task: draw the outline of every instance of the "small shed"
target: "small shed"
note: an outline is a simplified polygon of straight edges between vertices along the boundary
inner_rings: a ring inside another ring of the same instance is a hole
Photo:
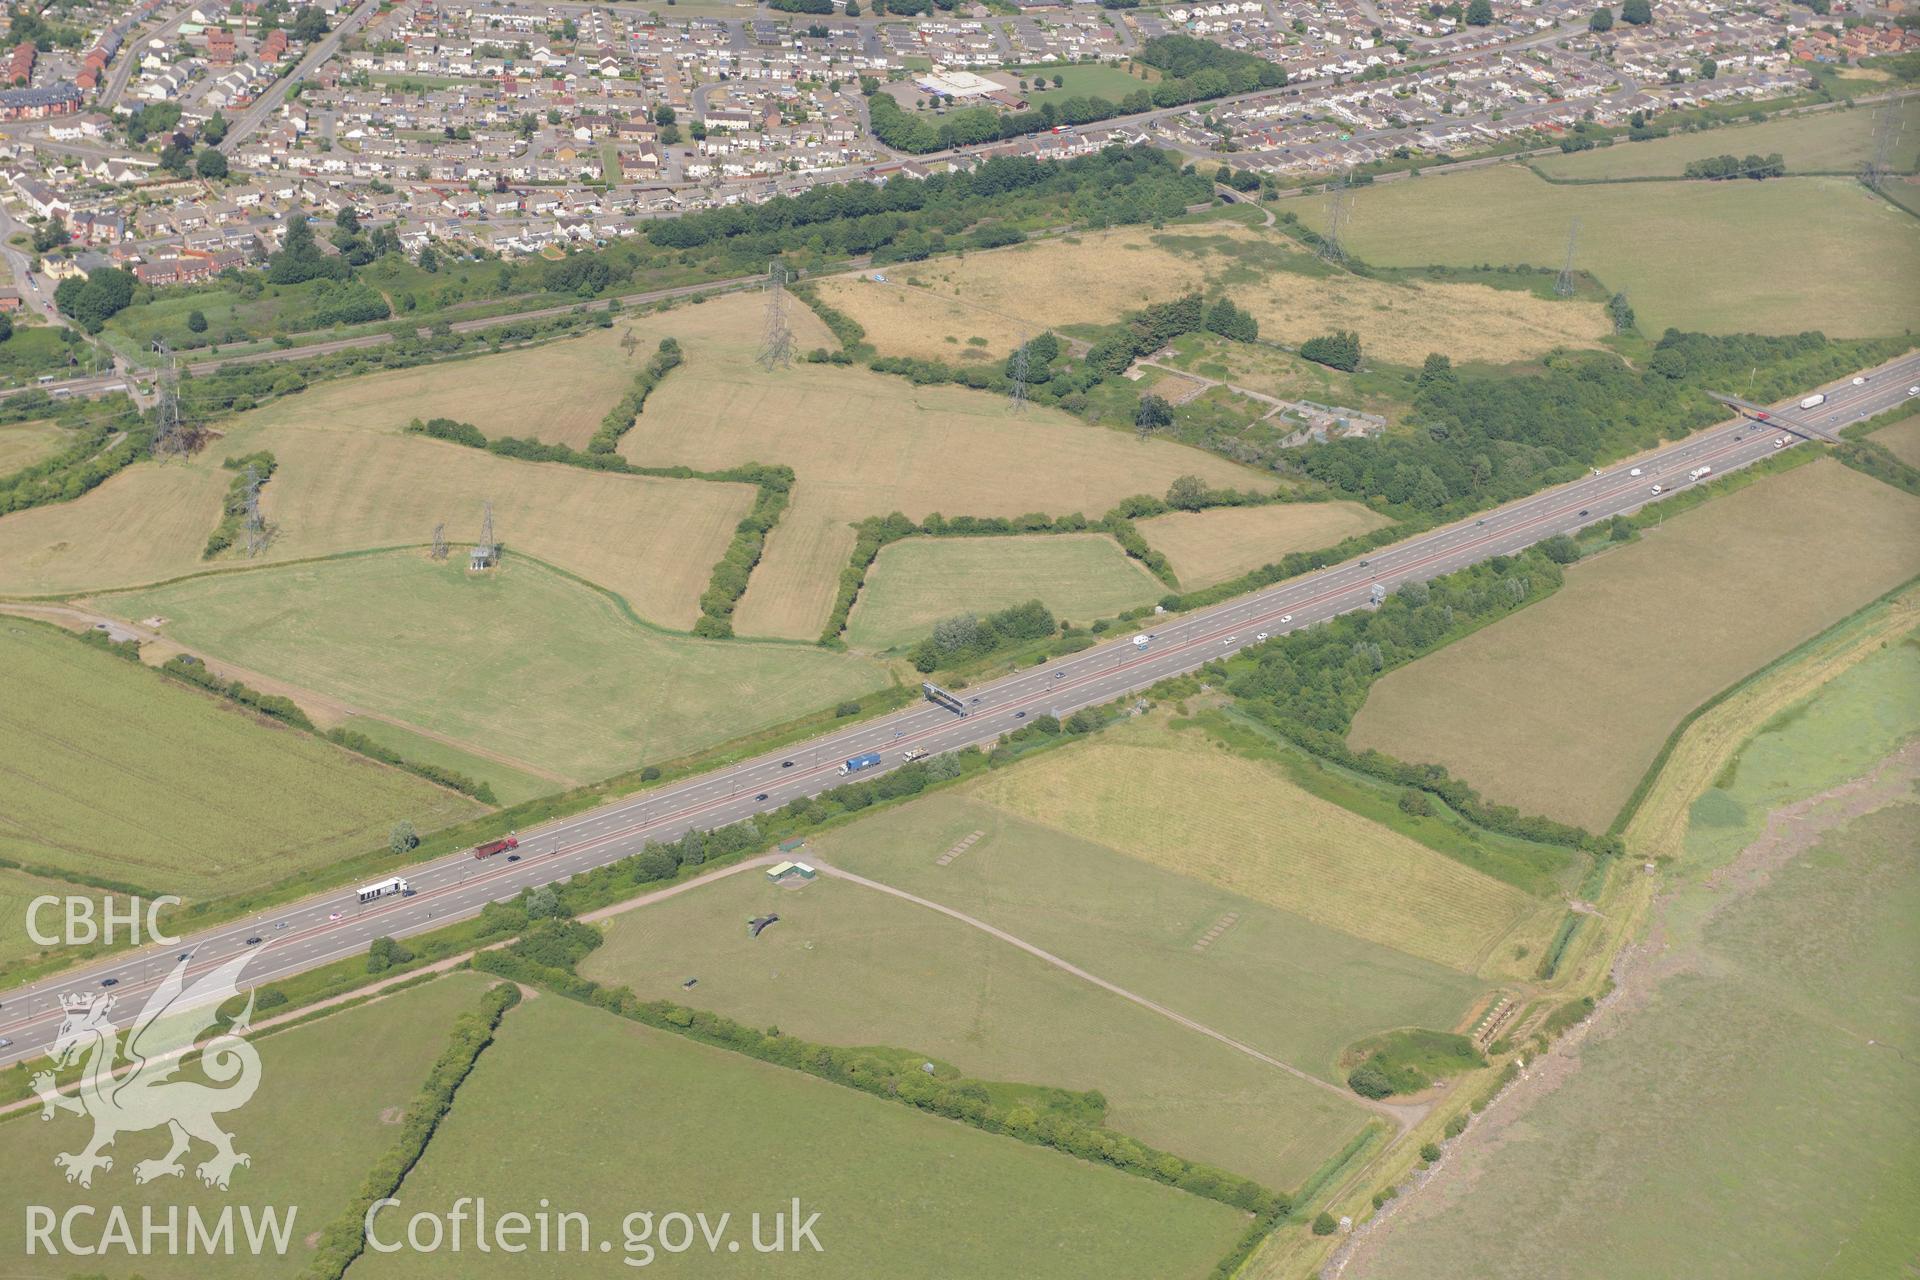
[[[789,880],[809,881],[815,878],[817,872],[810,865],[795,861],[781,861],[768,868],[766,875],[770,881],[777,883]]]

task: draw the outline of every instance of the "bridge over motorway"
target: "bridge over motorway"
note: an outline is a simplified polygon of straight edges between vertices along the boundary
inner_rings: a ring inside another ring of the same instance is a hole
[[[697,775],[631,794],[519,834],[518,861],[477,861],[465,851],[395,869],[413,885],[414,894],[359,903],[350,884],[206,929],[173,946],[153,946],[92,961],[0,996],[0,1065],[41,1056],[61,1024],[60,995],[112,983],[127,1002],[156,986],[177,963],[197,972],[225,962],[262,938],[242,979],[252,987],[359,954],[378,936],[406,937],[475,915],[487,904],[639,852],[649,843],[738,821],[841,784],[840,762],[874,752],[883,762],[859,775],[866,778],[899,766],[906,751],[937,753],[991,742],[1041,713],[1064,717],[1082,707],[1109,703],[1278,635],[1369,606],[1374,589],[1431,579],[1639,509],[1685,490],[1700,466],[1727,472],[1774,455],[1777,433],[1737,417],[1637,457],[1622,459],[1583,478],[1209,608],[1144,623],[1145,645],[1128,636],[964,690],[966,715],[925,702]],[[1843,425],[1870,417],[1904,401],[1907,387],[1920,384],[1920,352],[1869,371],[1862,386],[1847,379],[1826,388],[1824,410]]]
[[[1836,432],[1802,418],[1797,404],[1791,409],[1758,405],[1741,397],[1714,392],[1707,392],[1711,398],[1736,410],[1748,418],[1776,427],[1805,439],[1837,444],[1841,439]]]

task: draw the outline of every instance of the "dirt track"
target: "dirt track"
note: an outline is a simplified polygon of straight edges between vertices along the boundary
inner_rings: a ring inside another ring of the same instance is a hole
[[[1362,1225],[1320,1270],[1321,1277],[1363,1280],[1380,1243],[1396,1224],[1443,1213],[1475,1184],[1473,1166],[1495,1158],[1511,1125],[1524,1121],[1535,1104],[1555,1091],[1580,1071],[1585,1041],[1615,1035],[1622,1020],[1643,1009],[1662,983],[1695,967],[1695,953],[1670,947],[1661,916],[1674,895],[1664,894],[1655,901],[1646,938],[1622,950],[1611,970],[1614,986],[1588,1019],[1569,1030],[1481,1115],[1462,1136],[1447,1144],[1448,1157],[1429,1171],[1415,1175],[1400,1195]],[[1708,920],[1766,886],[1773,874],[1858,817],[1910,798],[1920,780],[1920,739],[1904,745],[1867,774],[1771,812],[1760,835],[1729,864],[1711,874],[1704,883],[1716,896],[1707,913]]]

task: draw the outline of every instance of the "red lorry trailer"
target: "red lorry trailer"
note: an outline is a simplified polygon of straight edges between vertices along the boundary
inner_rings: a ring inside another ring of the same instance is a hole
[[[518,842],[516,837],[509,837],[492,841],[476,846],[473,851],[473,858],[478,859],[483,859],[498,853],[518,848]]]

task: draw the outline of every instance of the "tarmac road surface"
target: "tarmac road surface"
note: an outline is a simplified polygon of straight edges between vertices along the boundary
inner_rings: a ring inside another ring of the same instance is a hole
[[[856,775],[867,778],[897,767],[908,749],[937,753],[990,742],[1041,714],[1066,715],[1082,707],[1103,704],[1256,643],[1258,634],[1278,635],[1369,605],[1371,588],[1429,579],[1649,505],[1655,483],[1668,495],[1686,489],[1690,470],[1710,464],[1717,475],[1772,455],[1780,428],[1739,418],[1575,481],[1317,572],[1186,615],[1142,623],[1143,647],[1131,635],[961,692],[970,712],[964,717],[926,702],[521,833],[517,862],[500,853],[481,862],[464,853],[396,870],[413,892],[360,903],[352,885],[317,894],[268,913],[212,928],[168,946],[123,953],[0,996],[0,1065],[42,1054],[59,1028],[61,993],[93,990],[110,977],[123,1003],[146,992],[187,952],[190,974],[229,959],[253,936],[262,940],[242,982],[259,985],[364,952],[374,937],[416,934],[477,913],[485,904],[639,852],[649,840],[672,840],[692,828],[711,829],[841,784],[841,762],[872,751],[883,763]],[[1920,355],[1907,355],[1869,372],[1863,386],[1848,379],[1827,387],[1820,425],[1832,428],[1872,416],[1906,399],[1908,387],[1920,384]],[[1784,416],[1796,412],[1797,397],[1779,409]],[[1793,437],[1793,448],[1824,447]]]

